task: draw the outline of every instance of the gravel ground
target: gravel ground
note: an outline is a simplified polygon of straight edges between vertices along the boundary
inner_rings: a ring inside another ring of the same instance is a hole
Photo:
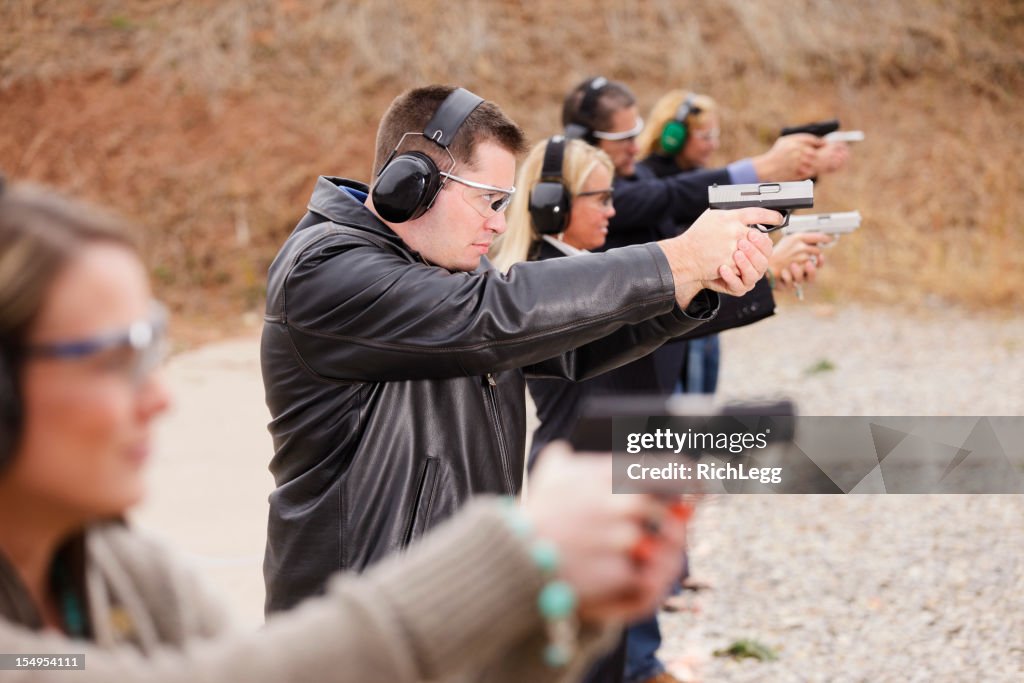
[[[1024,681],[1024,496],[736,496],[720,496],[701,506],[696,517],[692,553],[695,574],[715,586],[691,598],[697,613],[664,614],[664,658],[677,669],[689,663],[703,681]],[[722,393],[729,398],[786,394],[796,399],[801,413],[825,415],[1024,415],[1024,322],[927,311],[910,319],[890,312],[791,304],[769,321],[724,335]],[[259,372],[257,339],[249,338],[209,346],[174,357],[167,371],[178,407],[161,424],[148,501],[134,516],[138,523],[166,539],[200,569],[243,624],[254,627],[262,621],[263,584],[260,570],[271,481],[265,467],[272,452]],[[710,654],[741,638],[752,638],[778,651],[776,662],[733,661]]]
[[[1024,496],[900,495],[800,496],[717,496],[701,507],[694,521],[692,555],[693,575],[712,584],[712,589],[688,594],[690,611],[662,614],[663,658],[682,679],[738,682],[859,681],[1024,681]],[[834,309],[793,304],[768,321],[723,335],[722,396],[733,398],[782,394],[795,398],[803,415],[1024,415],[1024,322],[928,311],[908,317],[857,308]],[[775,661],[715,657],[711,652],[750,638],[776,651]]]
[[[725,398],[782,393],[795,399],[803,415],[1024,415],[1024,316],[1003,319],[930,309],[912,315],[853,307],[789,305],[765,321],[721,335],[724,355],[719,390]]]

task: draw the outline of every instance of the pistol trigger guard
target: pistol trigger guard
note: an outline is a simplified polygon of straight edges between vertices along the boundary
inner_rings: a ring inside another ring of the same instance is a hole
[[[787,209],[773,209],[784,215],[784,219],[782,223],[777,225],[767,225],[756,224],[752,226],[761,232],[767,234],[788,227],[791,214],[791,210]]]

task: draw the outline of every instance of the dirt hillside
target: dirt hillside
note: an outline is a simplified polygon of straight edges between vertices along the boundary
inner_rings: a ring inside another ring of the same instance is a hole
[[[318,173],[367,178],[377,117],[392,98],[407,87],[430,82],[459,83],[502,105],[535,139],[557,130],[561,96],[580,79],[600,72],[633,85],[645,112],[665,90],[682,86],[713,95],[724,106],[722,163],[764,150],[783,125],[836,116],[849,128],[867,132],[848,169],[820,184],[818,206],[823,210],[861,210],[865,230],[841,242],[816,296],[824,300],[955,303],[1010,312],[1024,311],[1024,232],[1018,226],[1024,203],[1024,115],[1024,2],[858,2],[791,0],[670,2],[564,1],[371,2],[310,0],[77,2],[10,0],[0,6],[0,167],[10,178],[38,180],[113,207],[139,222],[158,292],[188,318],[222,328],[261,307],[266,267],[305,205]]]

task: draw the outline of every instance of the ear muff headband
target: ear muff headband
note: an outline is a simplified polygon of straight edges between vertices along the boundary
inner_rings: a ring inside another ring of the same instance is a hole
[[[529,210],[534,227],[541,235],[561,233],[568,226],[570,217],[572,198],[563,181],[562,172],[566,140],[564,136],[558,135],[548,139],[545,150],[540,180],[530,193]]]
[[[609,83],[605,77],[597,76],[588,81],[581,101],[573,121],[566,126],[565,137],[569,139],[581,139],[593,145],[597,145],[597,140],[593,135],[592,123],[600,94]]]
[[[420,217],[432,206],[442,186],[442,180],[437,166],[431,157],[423,152],[415,151],[397,154],[405,137],[417,133],[405,133],[380,171],[371,191],[374,208],[383,219],[392,223],[401,223]],[[447,96],[423,130],[422,135],[450,153],[449,148],[465,120],[484,100],[464,88],[457,88]],[[453,156],[448,172],[454,169],[456,163]]]
[[[663,128],[660,138],[660,146],[667,155],[672,156],[680,152],[685,146],[689,131],[687,120],[690,116],[697,115],[702,111],[694,102],[694,97],[693,93],[688,93],[672,120],[668,121]]]
[[[451,145],[459,129],[466,119],[484,100],[473,93],[463,88],[457,88],[444,100],[424,129],[422,134],[446,149]]]

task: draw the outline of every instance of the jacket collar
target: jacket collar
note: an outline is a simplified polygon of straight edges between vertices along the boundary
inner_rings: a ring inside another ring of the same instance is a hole
[[[1,551],[0,553],[0,621],[4,620],[37,631],[44,628],[43,619],[15,567]],[[67,540],[55,551],[53,563],[64,563],[71,576],[76,594],[82,599],[82,606],[90,604],[85,594],[86,550],[86,531],[78,531]],[[85,629],[89,630],[89,617],[83,614],[85,618]]]
[[[27,589],[14,567],[0,551],[0,619],[35,630],[43,629],[43,622],[35,606],[30,597]]]
[[[374,233],[403,246],[405,250],[411,251],[401,238],[366,207],[365,203],[369,190],[366,184],[345,178],[326,176],[319,176],[307,207],[308,210],[334,223],[360,228]]]
[[[552,247],[567,256],[573,256],[588,253],[586,250],[579,249],[572,246],[551,235],[545,235],[541,238]]]

